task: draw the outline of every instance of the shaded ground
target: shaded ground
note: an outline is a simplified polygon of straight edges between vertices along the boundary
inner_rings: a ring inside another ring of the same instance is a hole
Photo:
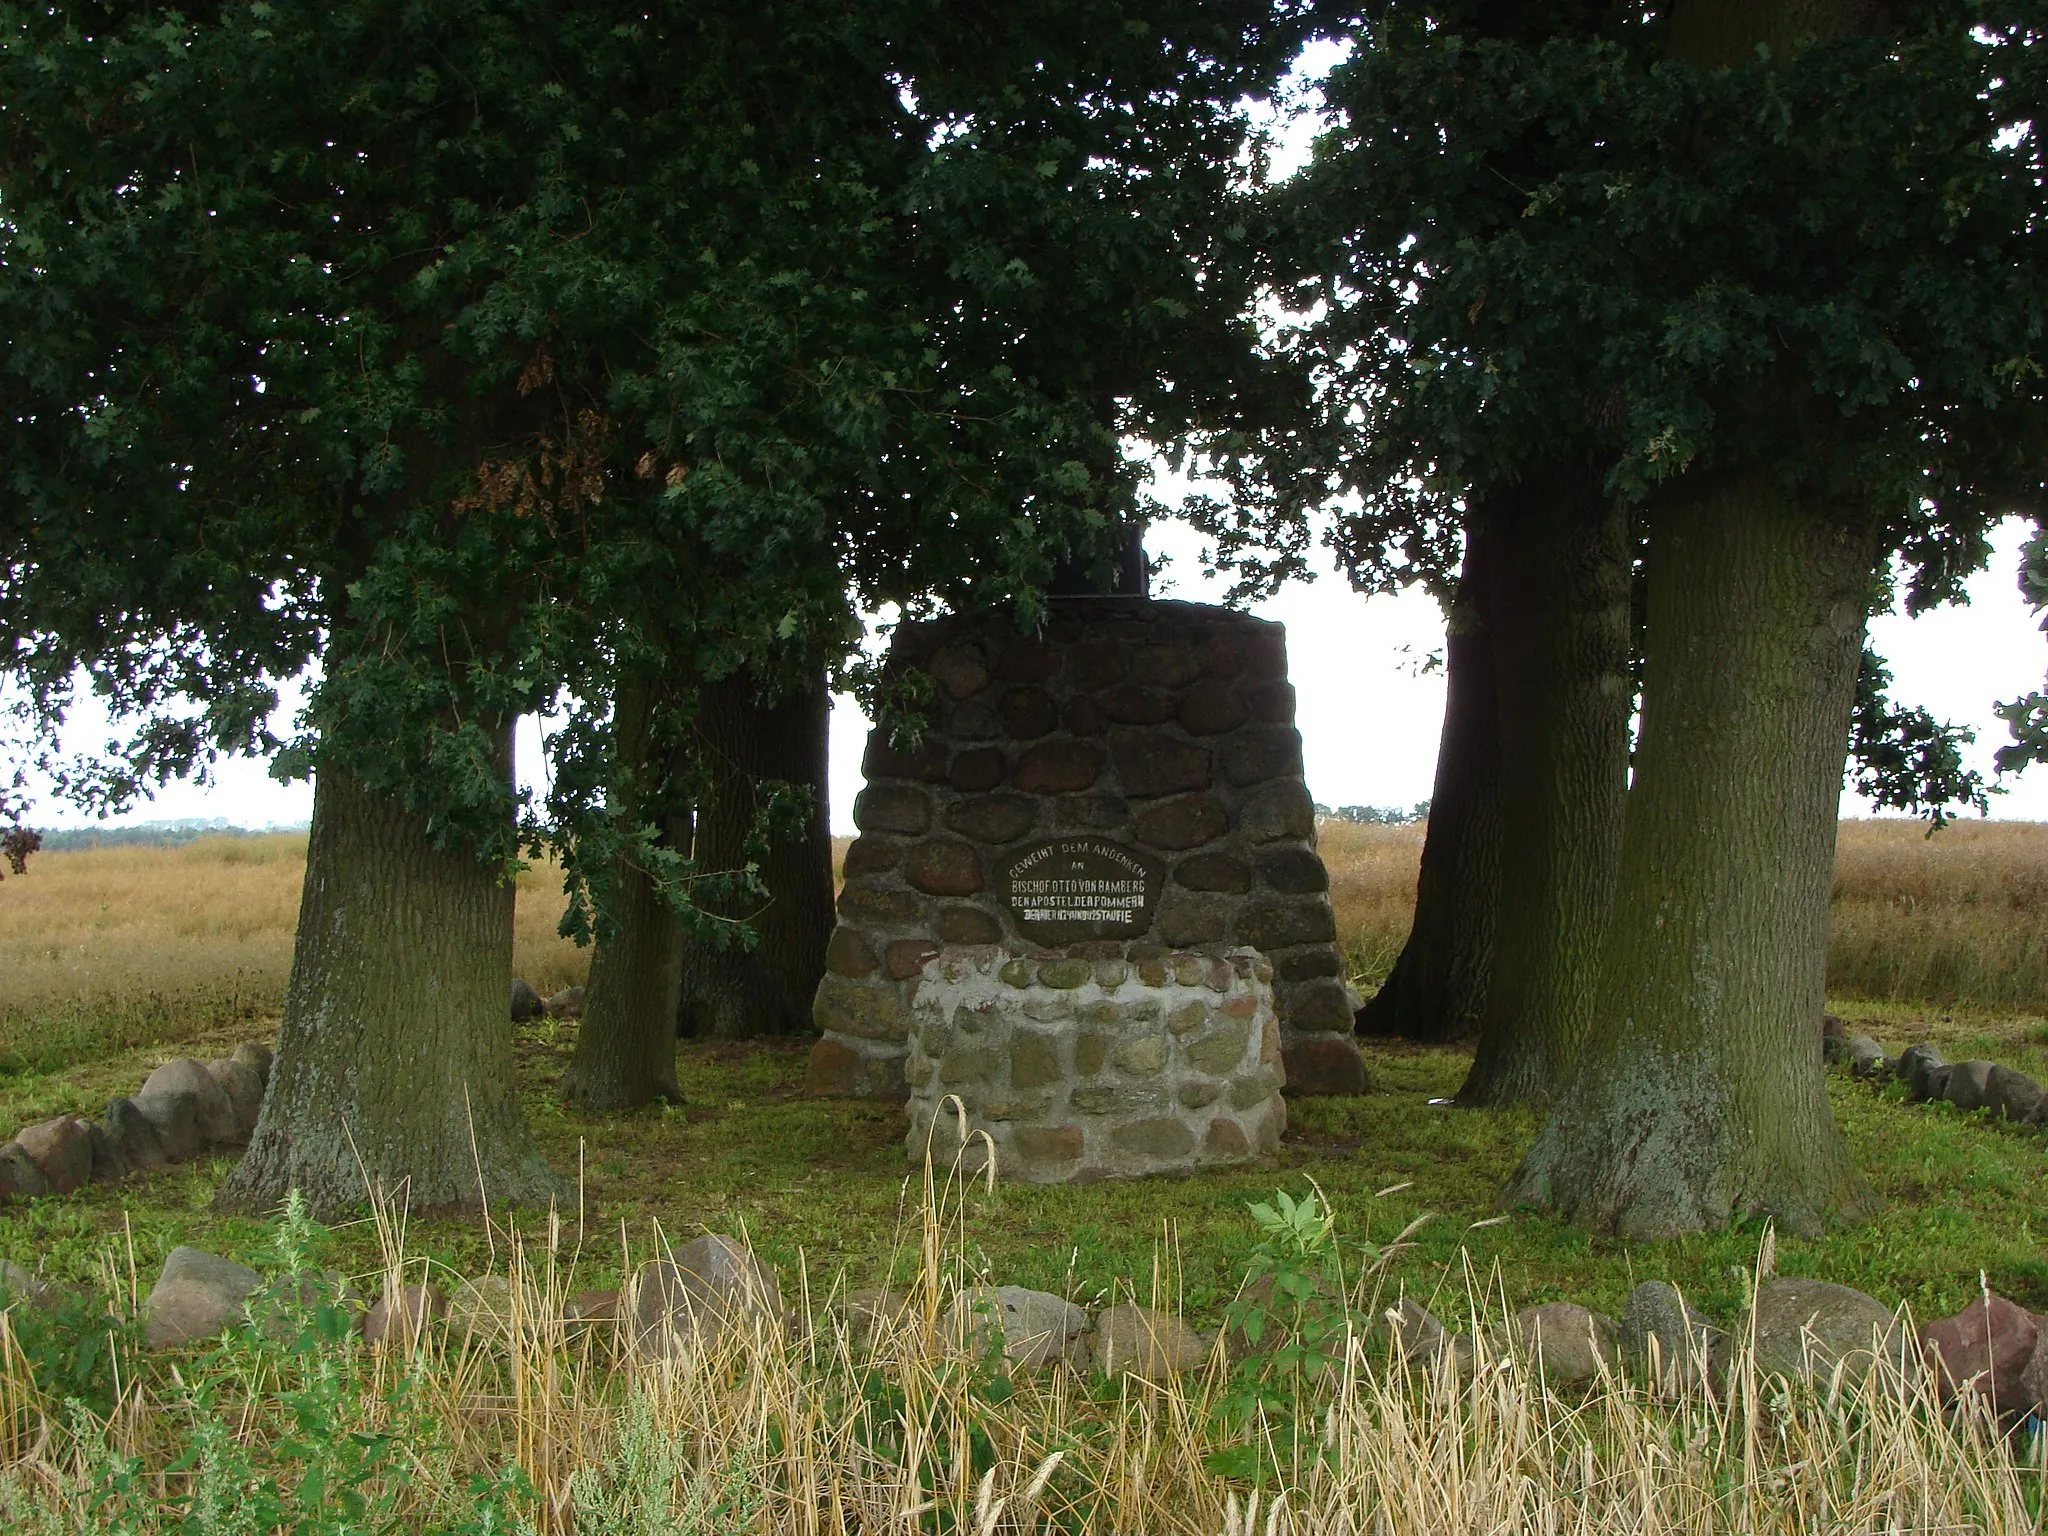
[[[1000,1185],[967,1197],[969,1247],[992,1278],[1094,1298],[1119,1282],[1149,1291],[1156,1261],[1175,1276],[1189,1312],[1213,1318],[1242,1273],[1254,1239],[1244,1206],[1278,1188],[1323,1187],[1350,1241],[1382,1243],[1428,1212],[1392,1273],[1442,1306],[1496,1274],[1514,1305],[1567,1297],[1613,1310],[1638,1278],[1673,1278],[1713,1314],[1733,1312],[1762,1235],[1756,1226],[1659,1245],[1609,1243],[1523,1213],[1495,1222],[1494,1197],[1536,1127],[1530,1115],[1469,1112],[1428,1103],[1454,1091],[1466,1064],[1453,1050],[1368,1047],[1377,1090],[1356,1100],[1297,1101],[1278,1166],[1184,1179],[1057,1188]],[[895,1108],[800,1096],[805,1043],[683,1048],[678,1066],[685,1103],[616,1117],[570,1113],[551,1094],[573,1040],[573,1024],[542,1021],[521,1040],[530,1115],[548,1152],[564,1170],[582,1170],[586,1238],[577,1285],[617,1282],[621,1224],[637,1250],[660,1228],[672,1235],[742,1230],[792,1276],[801,1261],[817,1286],[843,1271],[852,1285],[880,1279],[894,1251],[916,1240],[901,1224],[917,1204]],[[2031,1225],[2048,1205],[2048,1137],[1837,1077],[1832,1099],[1861,1164],[1888,1203],[1880,1220],[1811,1241],[1780,1235],[1778,1269],[1851,1284],[1927,1316],[1953,1311],[1978,1291],[1980,1269],[1996,1291],[2048,1309],[2048,1260]],[[264,1224],[212,1216],[205,1207],[227,1161],[0,1211],[0,1254],[57,1276],[89,1279],[110,1253],[146,1287],[166,1251],[181,1241],[244,1257],[269,1250]],[[1951,1059],[1981,1053],[2048,1077],[2048,1029],[2039,1017],[1847,1004],[1841,1009],[1892,1049],[1933,1038]],[[9,1129],[60,1112],[94,1113],[171,1051],[155,1046],[0,1079],[0,1125]],[[462,1270],[482,1269],[488,1240],[473,1224],[414,1222],[407,1245]],[[375,1235],[362,1224],[336,1233],[332,1262],[354,1273],[376,1267]],[[205,1032],[182,1049],[205,1058],[263,1027],[246,1024]]]

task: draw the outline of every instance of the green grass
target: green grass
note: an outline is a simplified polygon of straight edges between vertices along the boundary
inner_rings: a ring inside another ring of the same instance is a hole
[[[1447,1314],[1463,1306],[1468,1259],[1483,1283],[1495,1270],[1512,1305],[1568,1298],[1613,1311],[1637,1279],[1673,1279],[1712,1314],[1733,1313],[1763,1233],[1756,1225],[1659,1244],[1620,1244],[1523,1212],[1494,1224],[1496,1195],[1537,1126],[1531,1114],[1467,1112],[1427,1102],[1455,1091],[1466,1061],[1452,1050],[1368,1047],[1376,1090],[1356,1100],[1296,1100],[1278,1165],[1178,1179],[1046,1188],[1005,1184],[967,1198],[969,1254],[992,1279],[1096,1298],[1123,1284],[1144,1293],[1163,1254],[1174,1265],[1187,1310],[1212,1324],[1243,1273],[1254,1239],[1245,1206],[1277,1187],[1322,1186],[1350,1239],[1380,1243],[1427,1215],[1392,1271],[1411,1291],[1438,1295]],[[916,1203],[898,1110],[881,1104],[806,1099],[800,1092],[806,1043],[684,1047],[678,1065],[684,1103],[613,1117],[569,1112],[552,1097],[575,1027],[543,1020],[520,1041],[528,1111],[546,1152],[566,1171],[582,1170],[587,1235],[579,1286],[617,1283],[621,1222],[638,1248],[653,1232],[742,1231],[789,1275],[802,1259],[817,1283],[844,1272],[852,1285],[877,1282],[910,1240]],[[2035,1309],[2048,1309],[2048,1259],[2031,1224],[2048,1206],[2048,1135],[1903,1100],[1898,1091],[1833,1077],[1832,1102],[1859,1162],[1887,1203],[1878,1220],[1809,1240],[1780,1234],[1778,1269],[1842,1282],[1932,1317],[1959,1309],[1981,1282]],[[270,1251],[266,1223],[211,1215],[205,1204],[229,1163],[218,1159],[120,1186],[0,1210],[0,1255],[67,1279],[87,1280],[111,1248],[146,1286],[169,1248],[184,1241],[246,1259]],[[1952,1059],[1978,1052],[2048,1076],[2048,1029],[2037,1017],[1850,1003],[1842,1011],[1892,1049],[1933,1038]],[[130,1046],[53,1069],[0,1076],[0,1125],[17,1126],[61,1112],[97,1113],[112,1094],[131,1092],[166,1049]],[[415,1223],[408,1245],[467,1273],[486,1267],[486,1238],[474,1224]],[[374,1236],[366,1227],[339,1228],[328,1261],[357,1274],[376,1268]],[[178,1050],[213,1056],[258,1028],[232,1021],[184,1035]]]

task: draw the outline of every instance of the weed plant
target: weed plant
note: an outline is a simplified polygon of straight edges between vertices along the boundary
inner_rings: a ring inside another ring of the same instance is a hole
[[[1258,1202],[1256,1261],[1202,1367],[1161,1381],[1018,1369],[951,1322],[961,1288],[978,1280],[968,1186],[929,1174],[906,1191],[903,1306],[860,1312],[798,1265],[791,1316],[765,1309],[706,1344],[645,1353],[627,1328],[564,1321],[584,1256],[561,1219],[532,1234],[493,1231],[511,1306],[465,1333],[441,1327],[373,1351],[349,1324],[359,1301],[320,1261],[333,1242],[290,1206],[274,1227],[268,1281],[245,1324],[181,1356],[128,1357],[114,1396],[98,1405],[62,1393],[13,1342],[29,1302],[0,1313],[0,1401],[14,1415],[0,1453],[0,1522],[31,1536],[341,1536],[400,1531],[428,1536],[726,1536],[730,1533],[1225,1533],[1229,1536],[1686,1533],[2017,1532],[2039,1530],[2045,1475],[2037,1439],[2011,1434],[1971,1400],[1944,1409],[1917,1357],[1790,1380],[1763,1375],[1739,1334],[1725,1388],[1654,1391],[1630,1376],[1562,1387],[1509,1348],[1500,1293],[1470,1281],[1453,1321],[1475,1330],[1469,1374],[1448,1354],[1424,1367],[1389,1352],[1382,1319],[1395,1294],[1384,1250],[1354,1249],[1313,1186]],[[375,1223],[387,1250],[367,1290],[445,1275],[405,1250],[403,1216],[383,1208]],[[102,1297],[110,1313],[133,1315],[133,1291]],[[1176,1273],[1170,1242],[1155,1254],[1154,1276]]]

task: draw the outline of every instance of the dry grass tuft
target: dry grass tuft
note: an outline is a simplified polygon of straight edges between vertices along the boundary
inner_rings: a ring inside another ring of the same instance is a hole
[[[1883,1357],[1858,1381],[1838,1371],[1793,1380],[1765,1375],[1739,1336],[1724,1389],[1657,1389],[1615,1374],[1582,1389],[1551,1386],[1529,1360],[1488,1345],[1505,1332],[1505,1302],[1466,1282],[1477,1343],[1467,1379],[1448,1350],[1426,1367],[1385,1351],[1383,1271],[1372,1264],[1349,1281],[1352,1322],[1309,1370],[1287,1365],[1288,1329],[1237,1361],[1218,1345],[1202,1368],[1157,1382],[1010,1368],[946,1322],[971,1269],[965,1191],[929,1175],[904,1224],[917,1258],[901,1308],[856,1313],[842,1292],[795,1277],[790,1323],[763,1311],[726,1324],[709,1342],[641,1359],[622,1328],[564,1323],[580,1253],[560,1220],[531,1240],[500,1234],[510,1310],[469,1333],[435,1327],[392,1352],[372,1352],[340,1329],[254,1328],[210,1354],[146,1363],[104,1418],[42,1401],[18,1357],[0,1348],[0,1393],[21,1429],[0,1445],[0,1513],[17,1529],[54,1533],[400,1530],[634,1536],[658,1532],[824,1536],[1147,1532],[1168,1536],[1687,1536],[2038,1531],[2045,1469],[1980,1408],[1943,1409],[1918,1358]],[[405,1254],[401,1222],[385,1211],[382,1285],[449,1279]],[[1171,1234],[1154,1264],[1157,1299],[1171,1306]],[[341,1507],[332,1475],[344,1467],[355,1508]]]
[[[1878,818],[1841,823],[1830,935],[1829,992],[1835,996],[1964,1004],[2036,1012],[2048,1011],[2048,823],[1956,822],[1928,838],[1924,823]],[[1409,926],[1424,828],[1325,823],[1318,832],[1353,984],[1378,985],[1398,953]]]
[[[1841,824],[1830,937],[1829,986],[1834,995],[2048,1011],[2048,823],[1955,822],[1929,838],[1920,824],[1869,819]]]

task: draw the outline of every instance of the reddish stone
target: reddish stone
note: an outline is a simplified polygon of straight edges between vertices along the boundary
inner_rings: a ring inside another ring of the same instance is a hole
[[[43,1173],[51,1192],[65,1194],[82,1187],[90,1180],[92,1167],[92,1140],[86,1124],[74,1117],[63,1116],[20,1130],[15,1140]]]
[[[1031,794],[1063,794],[1085,789],[1094,784],[1101,774],[1104,758],[1101,749],[1090,743],[1078,741],[1054,741],[1040,744],[1025,751],[1019,758],[1013,780],[1018,789]]]
[[[1027,740],[1046,735],[1056,728],[1059,720],[1059,707],[1047,692],[1038,687],[1021,687],[1009,689],[1001,701],[1000,712],[1004,726],[1013,738]]]
[[[415,1346],[424,1332],[435,1322],[447,1316],[447,1302],[439,1288],[429,1284],[412,1284],[400,1287],[395,1301],[390,1295],[381,1295],[364,1316],[361,1324],[364,1342],[374,1348],[390,1346],[410,1348]]]
[[[1976,1298],[1958,1314],[1928,1324],[1919,1332],[1922,1348],[1934,1370],[1942,1402],[1948,1402],[1961,1390],[1990,1395],[1994,1407],[2001,1412],[2022,1410],[2032,1405],[2021,1379],[2037,1342],[2040,1318],[2004,1297],[1993,1294]]]
[[[615,1324],[620,1317],[621,1294],[617,1288],[581,1290],[570,1298],[564,1309],[565,1321],[584,1324]]]
[[[1177,883],[1191,890],[1242,893],[1250,891],[1253,872],[1251,866],[1243,859],[1224,853],[1202,853],[1188,857],[1175,866],[1173,876]]]
[[[931,802],[928,792],[910,786],[869,784],[860,791],[854,806],[855,826],[866,832],[891,832],[914,836],[923,834],[931,823]]]
[[[891,742],[888,730],[879,728],[870,734],[862,765],[863,777],[869,781],[895,778],[937,783],[946,776],[943,746],[933,738],[925,737],[911,750],[900,750]]]
[[[896,980],[906,980],[919,975],[927,961],[939,953],[939,947],[926,939],[904,939],[891,942],[885,949],[885,963],[889,975]]]
[[[998,749],[990,747],[963,751],[954,756],[947,778],[954,787],[964,791],[977,792],[991,789],[1001,782],[1005,766],[1003,753]]]
[[[1296,709],[1296,694],[1292,685],[1285,682],[1268,682],[1245,690],[1245,695],[1252,717],[1263,723],[1290,725],[1294,722]]]
[[[1139,842],[1155,849],[1177,851],[1200,846],[1221,837],[1228,829],[1228,817],[1221,805],[1205,794],[1164,801],[1147,807],[1135,820],[1133,832]]]
[[[879,963],[872,948],[858,931],[845,925],[836,927],[827,947],[825,959],[828,970],[836,974],[858,978],[871,975],[878,969]]]
[[[940,910],[933,921],[933,932],[944,944],[985,945],[999,943],[1003,936],[1001,926],[994,917],[974,906],[950,906]]]
[[[1304,1037],[1282,1051],[1285,1075],[1285,1090],[1292,1095],[1351,1095],[1365,1092],[1367,1077],[1359,1049],[1349,1040],[1335,1034]]]
[[[1240,733],[1224,743],[1221,750],[1222,771],[1232,784],[1246,786],[1276,778],[1301,776],[1302,770],[1301,742],[1298,732],[1291,727],[1265,727]]]
[[[1038,683],[1050,680],[1059,672],[1061,659],[1058,649],[1040,640],[1012,640],[1004,646],[997,660],[996,675],[1005,681]]]
[[[903,844],[891,838],[868,835],[857,838],[848,848],[842,868],[843,877],[848,880],[888,873],[900,864],[903,854]]]
[[[1238,1122],[1224,1115],[1218,1115],[1209,1125],[1204,1138],[1205,1151],[1212,1157],[1238,1157],[1250,1155],[1250,1144]]]
[[[1248,994],[1241,994],[1228,998],[1222,1005],[1220,1011],[1225,1015],[1234,1019],[1249,1019],[1255,1016],[1258,1010],[1258,998]]]
[[[1069,701],[1064,710],[1062,717],[1065,729],[1072,735],[1085,738],[1100,735],[1105,724],[1101,710],[1092,698],[1078,697]]]
[[[866,1088],[865,1062],[858,1054],[839,1042],[823,1038],[815,1044],[809,1058],[803,1092],[811,1096],[857,1096]]]
[[[1211,754],[1207,748],[1184,742],[1161,732],[1131,729],[1112,732],[1110,739],[1111,752],[1124,794],[1137,798],[1206,790],[1212,783]]]
[[[1097,697],[1105,718],[1117,723],[1147,725],[1163,723],[1174,715],[1174,702],[1171,695],[1161,690],[1133,684],[1125,684],[1109,689]]]
[[[1183,696],[1177,717],[1183,729],[1194,735],[1217,735],[1235,730],[1244,724],[1247,717],[1246,703],[1238,691],[1227,683],[1216,679],[1205,679],[1198,682]]]
[[[1283,848],[1265,850],[1258,855],[1257,865],[1261,878],[1275,891],[1290,894],[1307,894],[1325,892],[1329,885],[1327,870],[1315,850],[1303,847]]]
[[[970,646],[955,646],[942,649],[933,655],[925,667],[946,697],[957,701],[970,698],[985,690],[990,680],[989,671],[985,660],[978,648]]]
[[[1135,681],[1169,689],[1181,689],[1201,675],[1201,664],[1191,650],[1181,645],[1153,644],[1138,646],[1132,656],[1130,671]]]
[[[1030,830],[1036,816],[1036,803],[1026,797],[1010,794],[996,794],[957,802],[948,808],[945,819],[949,829],[978,842],[999,844],[1016,840]]]
[[[985,879],[979,855],[971,843],[952,838],[935,838],[915,845],[904,860],[904,876],[910,885],[928,894],[942,896],[965,896],[975,894],[985,887]]]
[[[1118,682],[1123,677],[1123,666],[1119,645],[1113,640],[1095,640],[1072,646],[1068,652],[1067,665],[1068,677],[1078,690],[1093,692]]]

